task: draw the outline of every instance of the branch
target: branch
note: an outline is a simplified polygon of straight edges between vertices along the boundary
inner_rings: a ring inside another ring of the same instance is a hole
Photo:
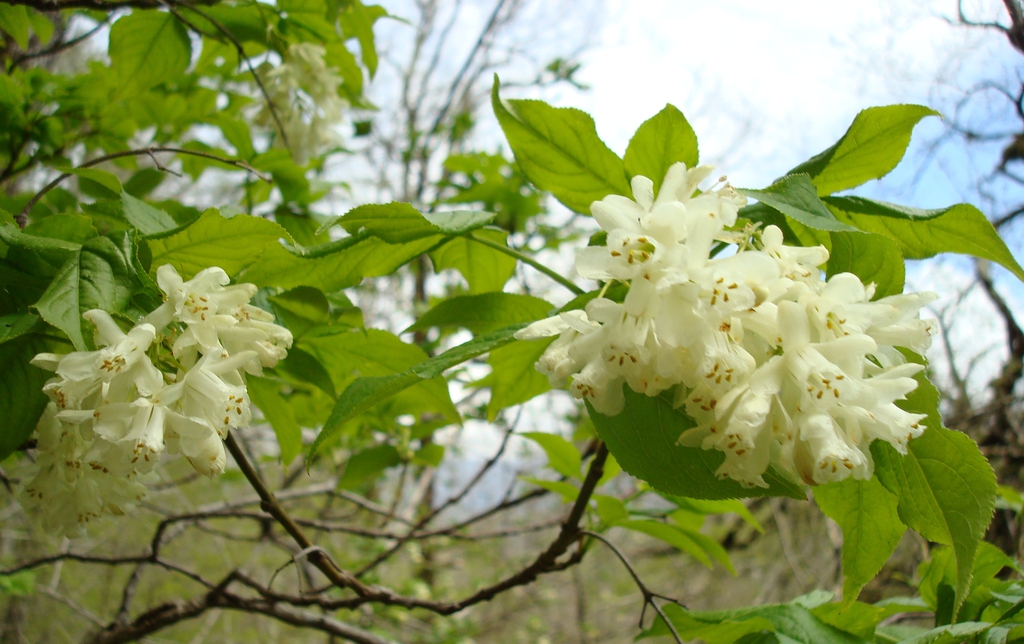
[[[993,423],[990,429],[990,436],[997,439],[1003,444],[1007,444],[1009,438],[1015,434],[1008,412],[1008,407],[1013,398],[1014,387],[1024,374],[1024,332],[1017,323],[1011,310],[1003,298],[996,290],[988,270],[987,263],[979,261],[976,265],[977,277],[985,292],[1003,319],[1007,336],[1008,357],[999,376],[990,383],[994,394],[992,403]]]
[[[109,23],[111,16],[109,15],[100,21],[91,29],[77,37],[64,41],[56,43],[53,45],[35,52],[27,53],[13,60],[9,68],[8,73],[16,67],[27,60],[53,55],[70,48],[89,38],[103,28]],[[16,0],[13,4],[17,4]]]
[[[286,133],[276,108],[271,99],[262,81],[248,56],[245,53],[243,44],[237,39],[233,33],[217,20],[206,13],[196,8],[191,3],[186,4],[173,0],[156,0],[162,5],[167,7],[169,11],[200,35],[207,35],[193,25],[176,10],[174,6],[181,6],[195,13],[211,24],[233,45],[236,50],[240,63],[244,62],[263,96],[270,111],[279,133],[286,148],[290,148]]]
[[[1003,0],[1005,6],[1011,19],[1012,26],[1005,30],[1008,38],[1013,46],[1020,52],[1024,54],[1024,7],[1021,6],[1020,0]]]
[[[996,229],[1000,229],[1007,224],[1011,222],[1024,213],[1024,206],[1021,206],[993,221],[993,225]]]
[[[229,433],[225,442],[228,449],[246,478],[261,498],[261,509],[275,519],[295,541],[303,551],[309,551],[308,560],[315,566],[333,583],[339,587],[353,589],[360,597],[370,594],[372,589],[361,582],[349,573],[338,568],[322,549],[313,544],[263,482],[235,439],[234,435]]]
[[[1008,32],[1008,28],[1002,24],[991,22],[974,21],[967,18],[963,5],[963,0],[958,0],[958,18],[961,25],[972,27],[978,27],[994,29],[1001,31],[1005,33]],[[1007,0],[1008,3],[1013,0]]]
[[[667,626],[678,644],[684,644],[682,639],[674,625],[668,618],[661,607],[654,601],[657,597],[681,606],[683,605],[677,600],[651,591],[641,579],[635,569],[620,550],[602,535],[584,530],[582,533],[601,542],[614,552],[617,557],[626,568],[641,592],[644,600],[644,606],[640,616],[639,627],[643,629],[644,614],[648,605],[652,606]]]
[[[42,12],[57,12],[67,9],[88,9],[111,12],[126,8],[157,9],[164,5],[158,0],[112,0],[108,1],[102,0],[11,0],[6,4],[27,6]],[[221,0],[190,0],[195,3],[209,6],[218,4]]]
[[[309,560],[338,586],[355,590],[359,596],[345,599],[330,599],[307,595],[296,596],[272,593],[268,590],[259,590],[265,598],[294,605],[316,605],[328,610],[357,607],[370,602],[407,608],[421,608],[443,615],[450,615],[475,604],[487,601],[512,588],[531,583],[543,574],[563,570],[581,561],[585,551],[580,548],[566,560],[558,561],[584,533],[579,524],[588,506],[590,498],[603,474],[608,451],[602,442],[597,449],[574,505],[563,522],[558,536],[532,563],[518,572],[461,600],[446,602],[399,595],[386,588],[364,585],[348,573],[337,570],[322,550],[312,545],[296,524],[273,499],[272,495],[259,480],[253,481],[254,471],[246,460],[241,470],[263,497],[264,493],[272,501],[265,504],[264,510],[275,515],[285,528],[308,554]],[[228,448],[236,459],[245,457],[229,435]]]
[[[256,614],[261,614],[298,627],[315,629],[357,644],[394,644],[393,642],[369,632],[344,623],[325,615],[295,609],[264,598],[247,598],[228,592],[228,585],[240,578],[240,573],[230,573],[220,584],[205,595],[186,602],[178,601],[161,604],[141,615],[129,624],[112,624],[89,639],[87,644],[122,644],[134,641],[179,622],[197,617],[210,609],[224,609]]]
[[[102,156],[83,163],[74,170],[91,167],[115,159],[133,156],[149,156],[154,159],[154,153],[161,152],[182,154],[201,157],[213,160],[248,171],[268,183],[272,183],[272,179],[254,168],[243,160],[226,158],[208,152],[172,147],[157,146],[118,152]],[[65,180],[73,175],[73,172],[65,172],[45,186],[35,195],[28,202],[15,219],[22,229],[27,223],[27,217],[32,207],[34,207],[42,197]]]

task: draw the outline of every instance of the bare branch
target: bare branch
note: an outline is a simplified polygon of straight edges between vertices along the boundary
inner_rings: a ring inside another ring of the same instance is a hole
[[[74,169],[88,168],[112,160],[132,156],[151,156],[155,153],[161,152],[182,154],[200,157],[209,159],[248,171],[268,183],[272,183],[272,179],[254,168],[244,160],[227,158],[207,152],[173,147],[153,146],[145,148],[123,151],[104,155],[83,163]],[[31,210],[42,197],[65,180],[73,176],[73,172],[65,172],[45,186],[35,195],[28,202],[16,218],[20,227],[24,228],[27,223],[27,216]]]
[[[1017,441],[1015,429],[1009,415],[1009,404],[1013,397],[1014,387],[1024,374],[1024,332],[1017,323],[1012,312],[1006,302],[996,290],[988,270],[988,263],[980,260],[976,265],[976,275],[985,292],[1003,319],[1007,334],[1008,356],[1000,375],[990,383],[994,396],[991,406],[993,415],[989,432],[989,438],[1001,444],[1009,444],[1012,440]]]
[[[644,603],[644,609],[641,613],[639,625],[643,629],[644,614],[648,605],[652,606],[664,622],[668,628],[678,644],[684,644],[680,635],[673,624],[668,618],[661,607],[654,600],[661,599],[683,606],[678,600],[656,593],[652,592],[640,578],[635,569],[624,555],[618,548],[602,535],[589,531],[584,530],[582,533],[599,541],[612,550],[619,560],[625,567],[643,595]]]
[[[314,545],[265,485],[231,433],[226,440],[226,446],[247,479],[262,499],[261,508],[276,519],[303,550],[310,549]],[[340,587],[355,590],[358,595],[363,596],[371,593],[371,589],[350,574],[337,567],[324,550],[320,549],[308,555],[310,562],[315,566],[332,582]]]
[[[235,35],[220,22],[205,12],[195,7],[193,3],[182,3],[175,0],[157,0],[171,11],[177,17],[192,28],[196,33],[217,39],[216,36],[210,36],[190,23],[176,11],[175,7],[182,7],[197,14],[212,25],[233,45],[239,58],[239,64],[244,63],[262,94],[284,144],[285,148],[290,148],[286,133],[276,107],[251,61],[245,53],[243,44],[239,41]]]
[[[26,53],[13,60],[9,68],[9,72],[26,61],[32,59],[54,55],[60,52],[70,48],[88,39],[94,35],[108,24],[112,17],[112,13],[96,24],[93,28],[78,36],[65,41],[58,42],[49,47],[33,52]]]
[[[111,12],[126,8],[157,9],[164,5],[158,0],[23,0],[11,0],[8,4],[17,5],[23,5],[37,10],[41,12],[56,12],[68,9],[88,9]],[[217,4],[220,0],[193,0],[194,3],[209,6]]]

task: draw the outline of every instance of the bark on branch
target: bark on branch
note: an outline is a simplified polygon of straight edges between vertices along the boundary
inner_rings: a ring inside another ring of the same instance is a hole
[[[129,8],[155,9],[164,6],[159,0],[113,0],[109,1],[101,0],[11,0],[6,4],[23,5],[35,9],[41,12],[55,12],[67,9],[87,9],[111,12],[121,9]],[[204,5],[208,6],[216,4],[221,0],[191,0],[191,4]]]

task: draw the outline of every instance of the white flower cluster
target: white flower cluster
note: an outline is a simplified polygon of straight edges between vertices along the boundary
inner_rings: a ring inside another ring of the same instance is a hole
[[[328,67],[325,61],[326,50],[321,46],[309,43],[291,44],[288,54],[281,64],[260,75],[269,100],[279,118],[291,151],[299,163],[304,163],[325,148],[341,144],[342,140],[336,129],[349,105],[348,101],[338,96],[338,89],[344,82],[335,69]],[[274,113],[265,103],[255,117],[258,124],[265,127],[276,128]]]
[[[43,388],[52,401],[37,426],[39,472],[24,486],[24,505],[38,509],[44,530],[80,535],[87,522],[106,513],[119,515],[146,493],[139,479],[154,470],[163,452],[183,455],[199,473],[212,477],[222,473],[226,464],[223,440],[231,427],[244,427],[252,420],[243,372],[257,375],[283,358],[292,341],[291,333],[274,323],[271,314],[248,303],[257,290],[253,284],[230,285],[226,272],[214,266],[185,282],[171,265],[166,265],[157,270],[157,280],[166,300],[125,334],[109,314],[101,310],[88,310],[83,316],[95,326],[96,351],[36,355],[33,364],[57,373]]]
[[[869,479],[874,468],[868,444],[881,438],[905,454],[907,442],[923,432],[922,415],[907,413],[893,404],[917,387],[913,376],[924,367],[906,361],[896,346],[924,352],[935,330],[930,322],[919,318],[919,309],[937,297],[933,294],[900,294],[871,301],[875,290],[847,272],[824,281],[819,267],[829,259],[827,249],[784,246],[781,229],[770,225],[762,231],[729,232],[746,200],[721,179],[715,188],[700,193],[696,187],[713,171],[709,166],[689,169],[679,163],[671,167],[656,199],[650,179],[633,177],[634,200],[612,195],[592,204],[592,214],[607,234],[607,245],[584,248],[576,256],[576,270],[584,278],[629,283],[629,291],[622,304],[600,297],[589,301],[584,310],[572,310],[533,324],[516,334],[521,340],[559,335],[536,364],[555,386],[568,386],[573,396],[588,400],[599,413],[612,416],[623,410],[622,384],[653,397],[675,387],[675,400],[698,424],[680,437],[681,444],[723,451],[726,457],[716,474],[752,486],[767,486],[762,476],[769,465],[812,485],[846,478]],[[713,258],[716,241],[738,244],[733,255]]]

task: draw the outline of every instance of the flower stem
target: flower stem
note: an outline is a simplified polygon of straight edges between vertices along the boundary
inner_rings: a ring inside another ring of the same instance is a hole
[[[471,240],[499,251],[515,258],[531,266],[537,270],[548,276],[577,295],[581,295],[586,292],[567,278],[538,262],[533,258],[521,252],[499,243],[480,237],[475,236],[472,231],[464,235]]]

